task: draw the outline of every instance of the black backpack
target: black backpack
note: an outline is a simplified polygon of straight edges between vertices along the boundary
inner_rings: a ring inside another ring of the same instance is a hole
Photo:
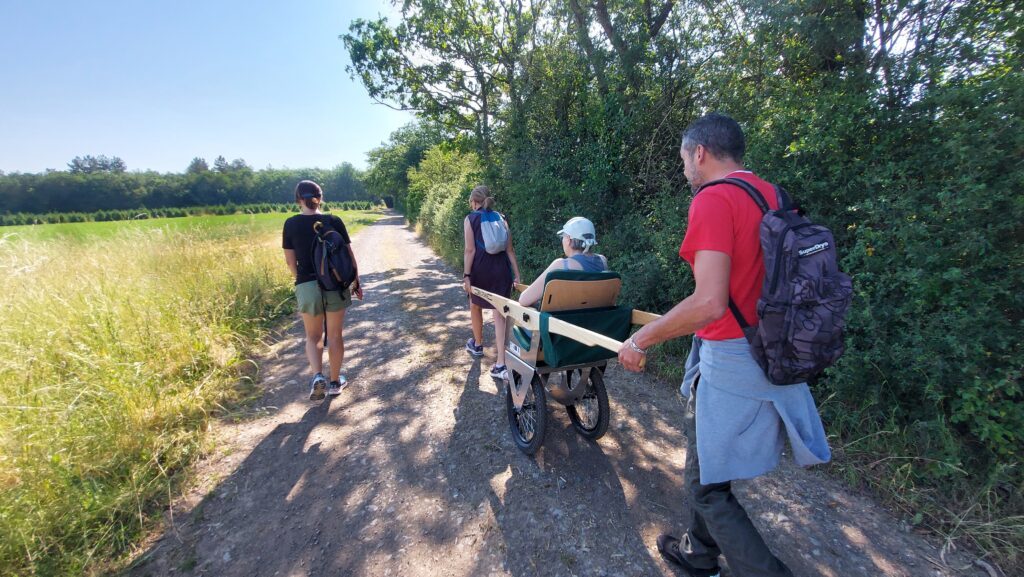
[[[775,186],[779,209],[773,211],[759,191],[748,182],[734,177],[709,182],[700,188],[725,183],[740,187],[751,197],[763,213],[760,229],[760,240],[766,272],[761,296],[757,305],[757,325],[750,326],[730,296],[729,306],[751,345],[752,354],[771,382],[777,385],[794,384],[810,380],[836,361],[844,352],[843,334],[846,314],[852,295],[852,279],[839,270],[834,237],[828,228],[811,222],[797,210],[784,190]]]
[[[347,289],[356,279],[357,272],[348,250],[344,237],[333,228],[317,220],[313,225],[316,236],[312,250],[315,275],[321,288],[328,291],[339,291]]]

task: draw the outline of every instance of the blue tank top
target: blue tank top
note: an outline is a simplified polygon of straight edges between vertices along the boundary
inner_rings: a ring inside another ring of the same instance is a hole
[[[603,272],[607,271],[605,259],[598,255],[586,254],[577,254],[563,260],[563,270],[569,270],[568,262],[570,258],[580,264],[584,272]]]

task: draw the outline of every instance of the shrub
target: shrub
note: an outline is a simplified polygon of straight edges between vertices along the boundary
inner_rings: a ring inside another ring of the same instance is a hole
[[[478,157],[472,153],[466,153],[440,146],[436,146],[428,150],[419,167],[409,171],[410,190],[409,195],[411,207],[414,197],[417,215],[414,222],[421,224],[431,244],[449,262],[461,262],[464,248],[463,219],[469,211],[467,199],[470,191],[478,182],[480,171]]]

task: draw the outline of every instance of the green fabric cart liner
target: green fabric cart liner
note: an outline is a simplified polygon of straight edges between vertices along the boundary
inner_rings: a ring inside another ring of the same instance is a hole
[[[512,330],[513,335],[521,349],[528,352],[530,350],[532,335],[531,331],[517,326],[514,326]]]
[[[615,352],[600,347],[585,345],[569,337],[549,333],[549,318],[553,317],[600,334],[622,341],[628,338],[631,326],[632,308],[624,307],[608,307],[606,308],[572,311],[542,312],[540,318],[541,341],[546,363],[553,367],[596,362],[618,356]]]

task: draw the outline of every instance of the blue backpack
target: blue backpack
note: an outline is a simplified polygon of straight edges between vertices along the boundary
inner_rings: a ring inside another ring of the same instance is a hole
[[[477,244],[489,254],[499,254],[507,250],[508,240],[508,227],[506,222],[502,216],[497,212],[492,210],[480,210],[480,227],[482,240],[478,239]]]
[[[333,228],[317,220],[313,225],[316,236],[313,247],[313,262],[317,281],[322,289],[328,291],[341,291],[346,289],[355,281],[357,274],[355,266],[350,256],[347,244],[341,234]]]

